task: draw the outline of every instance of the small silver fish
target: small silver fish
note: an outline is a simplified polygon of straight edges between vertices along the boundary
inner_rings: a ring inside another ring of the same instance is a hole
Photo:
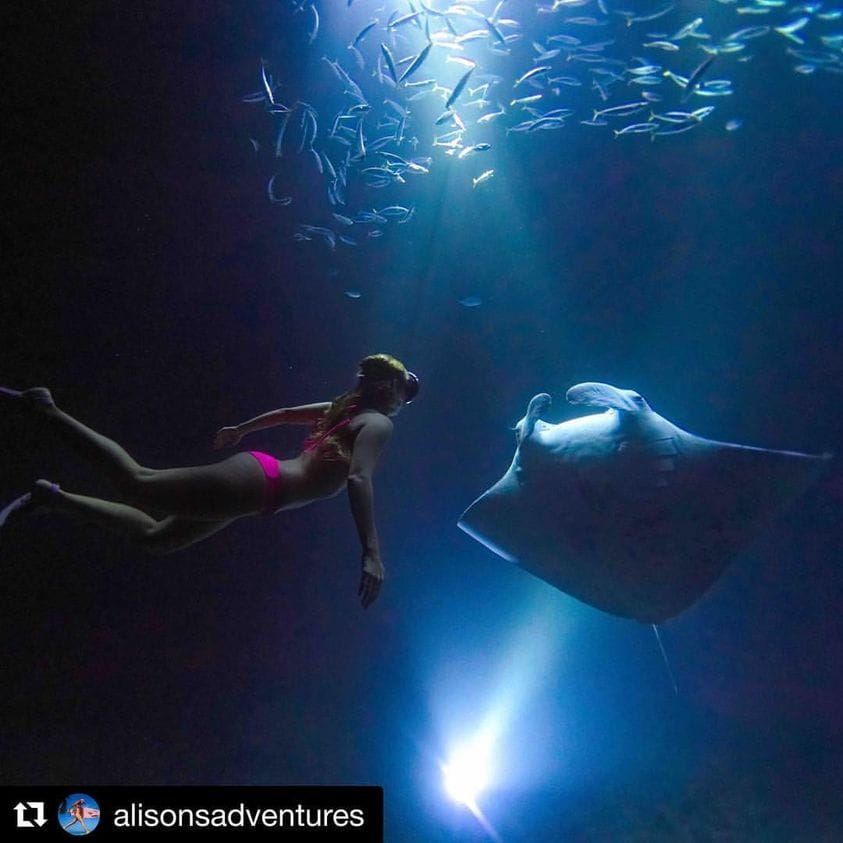
[[[359,31],[351,43],[351,46],[356,47],[371,30],[377,25],[378,21],[373,19]]]
[[[411,210],[407,208],[399,205],[392,205],[379,209],[378,213],[383,216],[388,217],[406,216]]]
[[[601,21],[596,18],[589,16],[580,16],[574,17],[566,18],[565,22],[568,24],[594,26],[599,26],[606,25],[608,21]]]
[[[693,122],[675,129],[665,130],[661,129],[652,133],[650,136],[652,141],[657,137],[660,137],[681,134],[695,129],[700,124],[696,122]]]
[[[494,120],[504,115],[505,111],[501,108],[499,111],[493,112],[488,113],[478,118],[477,123],[479,124],[492,122]]]
[[[492,148],[490,143],[478,143],[464,148],[458,155],[458,159],[463,159],[477,152],[487,151]]]
[[[404,80],[410,77],[421,65],[426,59],[430,52],[433,43],[428,43],[414,59],[404,71],[398,80],[399,83],[404,83]]]
[[[685,85],[680,101],[684,101],[690,97],[698,86],[703,75],[717,56],[709,55],[692,73]]]
[[[490,180],[494,176],[495,170],[493,169],[489,169],[480,174],[478,177],[472,179],[473,188],[475,188],[479,185]]]
[[[494,21],[494,14],[492,18],[484,18],[485,24],[489,32],[498,43],[506,49],[508,46],[506,39],[497,25]]]
[[[631,124],[619,130],[613,130],[614,135],[616,138],[622,135],[649,133],[657,131],[658,127],[658,123],[648,122],[646,123]]]
[[[364,140],[363,125],[363,118],[361,117],[357,124],[356,141],[357,157],[363,159],[366,155],[366,149]]]
[[[291,196],[279,197],[275,195],[274,188],[274,183],[276,179],[281,173],[275,173],[269,180],[267,184],[267,194],[270,202],[276,204],[282,205],[283,206],[291,204],[293,200]]]
[[[315,5],[311,5],[310,8],[312,12],[313,20],[312,29],[309,36],[308,43],[312,44],[316,38],[319,31],[320,21],[318,11]]]
[[[476,67],[476,62],[470,59],[459,56],[449,55],[446,59],[446,63],[453,63],[458,64],[465,67],[472,68]]]
[[[652,76],[662,71],[662,67],[658,65],[645,65],[627,69],[629,73],[634,76]]]
[[[512,85],[513,89],[530,79],[542,74],[545,74],[552,69],[550,65],[540,65],[526,72],[515,81]]]
[[[794,34],[806,26],[810,19],[808,16],[803,16],[783,26],[774,27],[775,31],[801,45],[805,44],[804,39]]]
[[[646,107],[647,101],[639,101],[637,102],[629,103],[598,110],[594,110],[594,118],[605,116],[628,116]]]
[[[381,51],[386,63],[386,65],[393,82],[397,84],[398,80],[395,63],[392,55],[388,47],[383,43],[380,44]]]
[[[662,78],[658,76],[637,76],[629,80],[628,84],[634,84],[642,86],[661,84]]]
[[[283,144],[286,128],[289,122],[290,114],[288,113],[282,118],[278,133],[276,137],[275,150],[275,156],[279,158],[283,157]]]
[[[474,68],[470,68],[460,79],[452,91],[445,104],[445,108],[449,109],[461,94],[474,70]]]
[[[266,71],[266,66],[262,62],[261,70],[262,80],[269,100],[271,104],[275,104],[273,89]]]
[[[681,27],[669,40],[674,41],[683,39],[692,35],[703,22],[703,17],[698,17],[689,23]]]
[[[536,94],[511,100],[510,107],[521,106],[537,102],[543,99],[543,94]]]
[[[771,31],[770,26],[759,26],[747,27],[734,32],[724,38],[724,42],[741,41],[759,37],[765,35]]]
[[[422,13],[418,11],[417,11],[404,15],[392,21],[388,24],[388,28],[392,29],[413,21],[417,20]]]

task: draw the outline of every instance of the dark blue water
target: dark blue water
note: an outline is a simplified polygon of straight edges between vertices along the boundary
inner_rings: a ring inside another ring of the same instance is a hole
[[[446,798],[439,767],[458,745],[494,719],[493,775],[478,803],[502,840],[833,840],[843,834],[839,805],[841,757],[841,480],[834,471],[778,517],[698,604],[662,629],[680,691],[675,698],[650,629],[587,608],[489,553],[454,526],[461,510],[505,471],[515,446],[511,428],[537,391],[554,395],[553,421],[571,417],[563,392],[575,382],[598,380],[636,389],[661,413],[684,428],[712,439],[811,452],[840,451],[842,171],[841,75],[795,73],[783,37],[753,49],[754,61],[725,65],[736,89],[698,129],[674,138],[620,137],[573,121],[563,129],[521,135],[498,132],[483,164],[435,156],[431,172],[387,197],[416,205],[414,219],[357,248],[293,240],[298,223],[324,224],[330,212],[317,176],[288,161],[296,201],[284,210],[267,202],[265,187],[276,163],[249,143],[272,135],[268,114],[241,98],[260,87],[260,59],[271,65],[283,96],[334,105],[323,53],[347,57],[340,2],[326,13],[315,44],[307,46],[307,23],[281,3],[178,2],[6,11],[4,280],[0,294],[3,381],[18,387],[47,383],[65,407],[154,467],[208,462],[212,432],[272,408],[330,398],[351,385],[357,359],[388,350],[421,375],[422,395],[401,414],[376,479],[377,513],[388,578],[380,601],[365,615],[356,602],[358,548],[344,496],[268,520],[248,519],[180,555],[159,559],[59,516],[38,516],[3,537],[3,783],[87,784],[381,784],[385,789],[387,840],[489,840],[472,814]],[[16,416],[1,421],[4,500],[44,475],[80,493],[104,491],[83,462]],[[249,446],[291,456],[300,430],[255,434]],[[732,8],[696,3],[675,20],[723,16]],[[358,0],[351,11],[366,23],[375,5]],[[473,189],[470,179],[489,166],[495,178]],[[388,201],[359,191],[360,209]],[[512,2],[507,16],[528,18],[527,5]]]

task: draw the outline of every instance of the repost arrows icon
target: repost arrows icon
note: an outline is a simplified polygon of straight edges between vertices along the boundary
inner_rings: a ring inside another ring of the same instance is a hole
[[[47,821],[43,802],[26,802],[28,803],[19,802],[14,809],[17,815],[17,828],[23,828],[42,827]],[[29,810],[33,810],[37,813],[35,819],[31,821],[24,817]]]

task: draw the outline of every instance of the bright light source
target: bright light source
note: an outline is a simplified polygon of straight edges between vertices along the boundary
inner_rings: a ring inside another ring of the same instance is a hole
[[[451,798],[471,808],[476,807],[476,799],[489,783],[490,775],[489,750],[485,743],[478,741],[461,749],[453,755],[450,761],[442,766],[445,789]]]

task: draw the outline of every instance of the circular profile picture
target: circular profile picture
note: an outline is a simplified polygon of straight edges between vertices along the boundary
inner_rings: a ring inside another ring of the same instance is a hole
[[[96,829],[100,821],[100,811],[98,803],[89,795],[82,793],[73,793],[66,797],[58,807],[58,820],[62,829],[70,835],[86,835]]]

